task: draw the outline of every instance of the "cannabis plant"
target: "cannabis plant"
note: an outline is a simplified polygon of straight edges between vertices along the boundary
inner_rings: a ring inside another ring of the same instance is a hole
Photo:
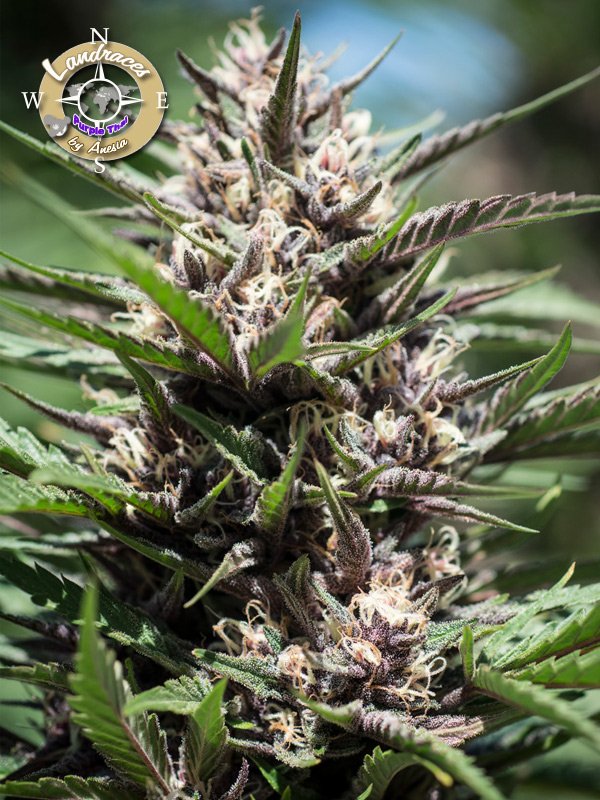
[[[9,738],[2,789],[9,797],[43,798],[350,799],[473,797],[495,800],[513,791],[519,764],[576,736],[600,749],[600,733],[582,696],[600,683],[600,585],[570,585],[572,567],[552,586],[552,565],[507,572],[511,544],[529,535],[551,497],[507,482],[502,471],[514,461],[598,452],[600,399],[595,383],[546,391],[572,346],[569,325],[543,355],[495,373],[468,377],[463,352],[481,343],[542,348],[549,337],[528,320],[507,326],[490,302],[553,276],[553,270],[453,281],[443,245],[469,235],[599,210],[599,196],[532,194],[452,201],[418,212],[416,191],[442,160],[505,124],[518,119],[593,79],[592,73],[524,106],[430,137],[371,133],[369,112],[348,110],[349,95],[374,69],[390,48],[357,75],[330,86],[325,61],[302,51],[298,15],[287,43],[284,30],[267,42],[256,15],[234,26],[211,72],[179,53],[180,66],[200,93],[192,121],[166,123],[153,155],[161,161],[160,178],[112,168],[99,175],[88,164],[5,126],[19,140],[130,203],[101,211],[128,228],[119,236],[21,176],[18,181],[119,268],[120,277],[32,264],[6,253],[2,359],[39,375],[38,397],[4,388],[82,438],[48,442],[23,429],[0,428],[1,574],[42,609],[28,618],[4,611],[1,618],[30,631],[5,651],[0,676],[37,686],[31,702],[44,709],[46,741],[40,749]],[[43,400],[46,375],[66,376],[81,382],[87,412],[54,407]],[[497,502],[532,497],[502,513]]]

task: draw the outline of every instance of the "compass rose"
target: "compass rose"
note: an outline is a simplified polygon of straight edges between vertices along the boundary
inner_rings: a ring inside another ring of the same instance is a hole
[[[84,117],[92,123],[94,127],[101,127],[112,120],[121,112],[122,108],[135,104],[142,104],[144,99],[126,96],[132,91],[139,91],[138,86],[120,86],[109,79],[105,75],[102,63],[98,63],[93,78],[84,83],[72,85],[66,89],[70,92],[69,96],[56,101],[66,105],[74,106],[78,109],[80,116]],[[100,112],[101,118],[93,117],[85,101],[89,96],[93,98],[94,105]],[[106,109],[110,109],[110,113],[106,115]]]
[[[111,40],[105,27],[102,32],[91,27],[91,40],[74,46],[60,54],[52,62],[46,58],[42,63],[45,71],[38,92],[23,93],[27,108],[35,107],[48,134],[55,144],[71,155],[96,162],[96,172],[101,171],[101,162],[125,158],[146,145],[156,134],[168,105],[167,94],[157,71],[144,55],[127,45]]]

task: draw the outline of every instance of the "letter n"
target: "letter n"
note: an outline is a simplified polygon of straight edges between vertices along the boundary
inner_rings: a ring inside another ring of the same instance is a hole
[[[105,44],[109,43],[108,42],[108,36],[109,28],[107,27],[104,28],[104,36],[101,35],[98,29],[91,27],[92,36],[92,40],[91,38],[92,44],[98,40],[99,40]]]

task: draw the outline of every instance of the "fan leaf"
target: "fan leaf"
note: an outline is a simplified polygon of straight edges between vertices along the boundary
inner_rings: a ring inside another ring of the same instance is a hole
[[[74,695],[70,702],[76,712],[75,720],[82,728],[85,735],[122,776],[145,789],[149,783],[165,794],[175,788],[175,780],[166,747],[166,738],[159,728],[155,717],[138,716],[134,718],[125,716],[124,707],[131,695],[128,683],[124,679],[121,665],[99,637],[95,625],[97,602],[96,591],[89,590],[85,595],[82,613],[83,623],[77,659],[77,671],[70,681]]]
[[[449,203],[414,214],[403,226],[396,236],[393,253],[396,259],[403,259],[442,243],[456,239],[505,227],[510,227],[600,211],[600,196],[567,194],[558,195],[554,192],[539,196],[534,193],[516,196],[498,195],[482,200],[467,200]]]
[[[406,178],[419,172],[476,141],[488,135],[504,125],[520,120],[558,100],[595,79],[600,75],[598,68],[534,100],[506,112],[494,114],[484,119],[475,120],[464,126],[451,129],[442,134],[430,137],[418,148],[399,174],[400,178]]]
[[[224,694],[227,684],[227,680],[220,680],[210,691],[196,707],[189,717],[184,752],[184,768],[188,782],[195,786],[205,784],[215,771],[217,767],[219,759],[225,748],[228,736],[222,708]]]

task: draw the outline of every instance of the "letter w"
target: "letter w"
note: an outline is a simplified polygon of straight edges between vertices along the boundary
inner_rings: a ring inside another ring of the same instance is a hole
[[[39,109],[41,99],[45,92],[27,92],[23,91],[22,93],[27,109],[30,109],[32,105],[37,109]]]

